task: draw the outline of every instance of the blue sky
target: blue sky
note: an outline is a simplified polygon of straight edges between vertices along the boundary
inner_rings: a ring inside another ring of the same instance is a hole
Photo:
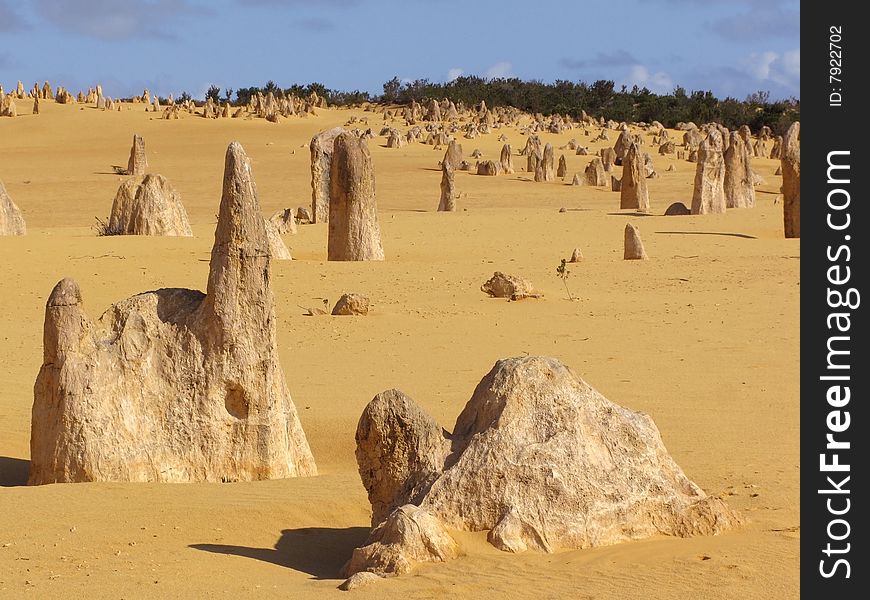
[[[147,88],[162,95],[187,91],[200,98],[210,84],[233,88],[260,85],[271,79],[283,86],[318,81],[332,88],[380,93],[383,82],[393,77],[446,81],[459,74],[510,76],[548,81],[611,79],[621,84],[645,86],[656,92],[669,92],[677,85],[741,98],[756,90],[770,90],[772,98],[800,97],[799,0],[622,0],[618,2],[477,0],[0,0],[0,82],[8,89],[20,79],[28,86],[46,79],[75,91],[100,82],[109,96],[128,96]]]

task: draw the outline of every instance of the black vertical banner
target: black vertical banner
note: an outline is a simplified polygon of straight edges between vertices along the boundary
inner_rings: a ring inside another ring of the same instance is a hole
[[[864,302],[870,302],[864,282],[868,268],[867,231],[870,226],[866,145],[868,100],[863,91],[870,72],[870,32],[862,15],[866,5],[846,2],[804,2],[801,8],[801,117],[800,144],[802,157],[801,316],[801,581],[803,597],[839,599],[866,598],[870,587],[870,565],[867,548],[870,543],[866,514],[870,510],[868,470],[870,427],[868,409],[868,344]]]

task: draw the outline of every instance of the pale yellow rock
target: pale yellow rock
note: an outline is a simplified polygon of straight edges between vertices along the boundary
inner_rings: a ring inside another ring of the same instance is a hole
[[[211,261],[207,292],[170,288],[139,294],[114,305],[95,323],[85,313],[79,286],[69,278],[58,283],[47,301],[44,332],[44,359],[34,389],[31,435],[30,484],[94,481],[162,482],[251,480],[316,475],[316,468],[278,361],[275,309],[270,280],[270,259],[265,229],[248,160],[240,144],[233,142],[227,151],[222,196]]]
[[[161,174],[149,174],[128,179],[121,184],[113,202],[106,233],[120,235],[189,236],[193,236],[186,211],[176,190]]]

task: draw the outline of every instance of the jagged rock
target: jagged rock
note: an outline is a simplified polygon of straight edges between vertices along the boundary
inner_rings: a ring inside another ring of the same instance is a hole
[[[635,225],[627,224],[624,231],[624,260],[644,260],[648,259],[640,235],[639,230]]]
[[[690,209],[686,205],[681,202],[674,202],[667,208],[664,214],[666,216],[679,216],[690,215],[691,213]]]
[[[357,549],[345,569],[345,575],[365,571],[391,576],[409,571],[416,562],[446,560],[456,553],[447,530],[489,531],[488,540],[499,549],[516,552],[532,549],[546,552],[606,545],[657,535],[689,536],[717,534],[742,522],[720,498],[708,496],[688,478],[670,456],[651,417],[610,402],[556,359],[533,356],[500,360],[479,384],[449,434],[403,393],[393,390],[378,395],[364,410],[357,433],[357,459],[361,477],[372,501],[376,526],[363,548]]]
[[[452,139],[449,143],[442,162],[449,162],[454,171],[460,169],[460,166],[463,162],[463,152],[461,144]]]
[[[693,128],[686,131],[683,136],[683,144],[686,150],[690,150],[697,149],[701,142],[703,137],[699,130]]]
[[[663,155],[672,154],[676,154],[676,148],[675,144],[671,141],[667,141],[660,145],[659,150],[659,154]]]
[[[698,152],[698,161],[696,169],[691,210],[692,214],[724,213],[726,209],[724,186],[725,165],[722,150],[722,137],[718,130],[713,129],[709,132],[707,137],[701,142]]]
[[[555,170],[554,149],[551,143],[547,143],[544,148],[541,160],[537,162],[534,180],[537,182],[549,182],[555,180]]]
[[[578,155],[582,155],[584,156],[589,154],[589,152],[588,148],[581,146],[577,146],[575,154]]]
[[[574,186],[578,186],[583,185],[583,182],[581,178],[579,173],[575,173],[572,179],[571,185]]]
[[[580,262],[583,258],[582,250],[578,247],[573,250],[571,257],[570,256],[569,262],[574,263]]]
[[[477,175],[491,176],[495,176],[499,174],[499,164],[491,160],[482,161],[477,164]]]
[[[384,260],[384,253],[381,241],[375,194],[375,183],[370,152],[365,141],[349,132],[343,132],[335,138],[330,174],[330,191],[328,249],[328,261],[351,261]]]
[[[361,571],[354,574],[348,578],[338,586],[338,589],[344,591],[348,591],[366,586],[383,578],[383,576],[367,571]]]
[[[312,214],[314,223],[327,222],[329,217],[330,193],[330,170],[335,138],[346,130],[341,127],[336,127],[320,132],[312,138],[309,145],[311,158]]]
[[[556,176],[560,178],[564,178],[567,174],[567,163],[564,154],[562,154],[559,159],[558,164]]]
[[[0,236],[17,236],[26,234],[26,225],[20,210],[18,206],[13,202],[6,189],[2,181],[0,181]]]
[[[333,308],[331,314],[340,316],[357,315],[367,315],[370,308],[370,301],[368,297],[361,294],[351,293],[347,293],[342,295]]]
[[[275,227],[279,235],[291,234],[296,234],[298,230],[296,220],[293,210],[294,209],[288,208],[276,212],[270,219],[270,221]]]
[[[85,314],[78,284],[67,278],[56,285],[46,305],[43,364],[35,384],[31,439],[30,484],[90,481],[236,481],[316,475],[316,468],[291,399],[278,358],[274,304],[270,281],[270,259],[265,229],[248,160],[241,146],[234,141],[227,150],[222,198],[211,258],[207,294],[186,289],[165,289],[138,294],[113,306],[94,323]]]
[[[783,138],[781,163],[784,221],[784,232],[786,238],[800,238],[800,147],[799,143],[800,127],[800,122],[793,122]]]
[[[781,159],[783,136],[776,136],[770,153],[769,158],[774,159]]]
[[[296,219],[298,223],[307,224],[313,223],[313,218],[311,213],[309,209],[305,207],[298,207],[296,211]]]
[[[742,138],[737,132],[730,132],[730,144],[724,153],[724,177],[723,186],[726,208],[752,208],[755,204],[755,195],[753,173],[750,165],[751,155]]]
[[[623,129],[620,134],[613,148],[615,156],[614,164],[621,165],[623,160],[631,145],[635,143],[635,139],[634,138],[628,129]]]
[[[17,117],[17,107],[12,94],[9,94],[4,97],[0,99],[0,117]]]
[[[599,157],[594,157],[587,166],[584,172],[585,184],[591,186],[606,186],[607,180],[602,161]]]
[[[477,159],[481,158],[482,157],[482,153],[479,149],[475,149],[472,153],[471,156],[472,158]]]
[[[38,115],[39,113],[39,99],[40,99],[38,95],[35,95],[32,110],[32,114],[34,115]]]
[[[178,193],[164,176],[157,174],[135,176],[123,182],[119,188],[114,199],[106,233],[121,235],[188,236],[193,236],[187,215]]]
[[[423,562],[442,562],[458,557],[458,546],[439,519],[424,509],[412,504],[407,504],[397,508],[387,519],[372,530],[364,546],[354,550],[351,558],[343,568],[341,575],[347,577],[365,571],[384,576],[393,576],[410,572],[415,564]]]
[[[621,179],[617,179],[615,176],[611,176],[611,190],[615,192],[617,192],[621,191],[621,186],[622,182]]]
[[[604,168],[606,172],[611,172],[613,169],[613,167],[616,163],[616,154],[613,148],[609,147],[601,148],[600,154]]]
[[[442,161],[442,177],[440,187],[441,193],[438,211],[447,212],[451,212],[456,210],[456,196],[454,171],[448,160]]]
[[[128,161],[127,172],[128,175],[143,175],[148,165],[145,151],[145,147],[143,138],[137,134],[134,134],[130,154]]]
[[[512,174],[515,172],[513,164],[512,155],[512,150],[510,144],[504,144],[502,148],[500,156],[500,160],[501,170],[506,174]]]
[[[482,291],[493,297],[500,298],[508,298],[512,300],[517,300],[525,298],[536,298],[541,296],[535,291],[531,283],[527,280],[523,278],[495,271],[494,275],[481,286]]]
[[[650,210],[649,196],[643,171],[642,158],[637,144],[632,143],[627,151],[623,160],[623,174],[620,185],[620,209],[634,209],[645,212]]]
[[[538,149],[528,154],[527,159],[527,166],[526,171],[533,174],[537,177],[538,168],[539,164],[542,160],[542,155]]]
[[[282,239],[278,230],[274,223],[270,220],[264,220],[265,229],[270,255],[273,260],[293,260],[289,250]]]

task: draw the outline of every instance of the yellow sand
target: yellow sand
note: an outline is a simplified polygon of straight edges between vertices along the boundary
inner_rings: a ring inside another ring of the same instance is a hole
[[[389,150],[380,136],[371,141],[385,263],[327,263],[325,225],[300,226],[298,235],[284,237],[296,260],[273,263],[281,361],[321,474],[314,478],[235,484],[78,484],[26,487],[33,382],[41,364],[44,301],[57,280],[70,275],[80,283],[87,311],[94,319],[113,302],[156,287],[205,288],[227,143],[238,139],[251,157],[263,213],[310,204],[309,139],[317,131],[366,114],[376,134],[383,123],[379,114],[334,109],[272,125],[263,120],[186,118],[165,122],[136,104],[116,113],[43,101],[37,117],[22,100],[20,118],[0,120],[0,177],[27,220],[28,236],[0,241],[0,598],[299,598],[340,597],[338,569],[368,533],[369,508],[354,460],[354,430],[362,409],[375,393],[394,387],[405,391],[449,429],[477,383],[499,357],[538,353],[558,357],[614,402],[651,414],[674,458],[703,490],[723,497],[749,519],[745,528],[717,537],[686,539],[660,538],[590,550],[510,555],[488,546],[484,533],[456,533],[464,556],[450,563],[421,565],[413,574],[379,582],[352,594],[358,598],[795,598],[799,592],[799,240],[783,240],[777,161],[756,158],[752,165],[765,179],[755,208],[702,217],[637,216],[618,211],[618,194],[604,189],[529,182],[524,157],[514,157],[517,175],[486,177],[457,172],[458,213],[438,213],[441,152],[421,143]],[[106,218],[120,180],[110,166],[126,164],[133,132],[144,135],[151,172],[162,173],[178,188],[194,229],[195,238],[95,237],[95,217]],[[659,156],[647,145],[661,178],[648,181],[653,212],[659,216],[673,200],[690,204],[695,164]],[[496,269],[526,277],[545,293],[544,299],[512,302],[487,298],[478,288]],[[368,317],[305,317],[301,308],[335,301],[343,291],[369,294],[376,308]],[[467,157],[476,148],[497,161],[503,131],[516,152],[527,138],[510,129],[462,142]],[[622,261],[624,223],[637,223],[651,261]],[[569,302],[554,269],[578,245],[586,260],[570,267],[569,287],[579,301]],[[558,147],[573,137],[589,145],[581,129],[540,137]],[[592,159],[566,150],[570,178]]]

